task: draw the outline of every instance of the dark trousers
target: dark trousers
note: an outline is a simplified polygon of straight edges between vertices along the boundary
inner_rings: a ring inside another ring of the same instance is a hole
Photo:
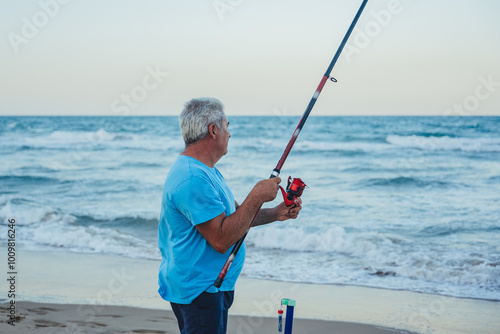
[[[181,334],[226,334],[227,326],[228,311],[233,302],[234,296],[234,291],[229,291],[225,292],[221,291],[217,293],[210,293],[204,292],[199,296],[190,304],[181,304],[171,303],[172,309],[177,319]]]

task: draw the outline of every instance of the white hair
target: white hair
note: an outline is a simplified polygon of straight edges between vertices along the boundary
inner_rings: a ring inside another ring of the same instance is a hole
[[[182,135],[186,146],[191,144],[205,137],[208,133],[208,128],[210,124],[215,124],[221,131],[223,127],[222,123],[225,118],[224,107],[220,100],[213,98],[203,97],[193,99],[187,102],[182,112],[179,117],[179,121]]]

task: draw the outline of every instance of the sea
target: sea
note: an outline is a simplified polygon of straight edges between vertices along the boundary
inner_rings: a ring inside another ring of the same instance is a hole
[[[282,185],[286,186],[287,177],[301,178],[308,186],[302,195],[303,209],[297,219],[252,228],[246,240],[248,256],[241,276],[269,280],[323,284],[351,285],[410,291],[500,301],[500,117],[334,117],[310,116],[281,171]],[[19,248],[30,250],[103,254],[158,261],[157,231],[163,185],[168,170],[184,147],[177,117],[75,117],[0,117],[0,219],[3,225],[0,235],[0,246],[7,247],[7,219],[16,219],[16,240]],[[256,182],[269,177],[301,117],[229,116],[231,135],[228,152],[216,165],[232,190],[237,202],[242,203]],[[277,205],[282,199],[280,194],[267,208]]]

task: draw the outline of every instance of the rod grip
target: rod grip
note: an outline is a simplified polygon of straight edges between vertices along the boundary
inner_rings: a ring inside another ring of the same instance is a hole
[[[223,278],[222,278],[219,276],[216,280],[214,284],[215,287],[220,288],[223,282]]]

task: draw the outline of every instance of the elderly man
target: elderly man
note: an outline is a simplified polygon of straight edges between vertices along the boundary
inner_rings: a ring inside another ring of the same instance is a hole
[[[229,255],[232,246],[244,235],[256,213],[255,226],[297,217],[301,208],[300,199],[292,209],[282,203],[274,208],[260,209],[262,204],[275,199],[281,181],[279,177],[260,181],[253,188],[241,205],[235,202],[233,195],[220,172],[214,165],[227,153],[228,140],[231,136],[228,129],[229,124],[220,101],[213,98],[198,98],[187,102],[179,118],[182,135],[185,142],[185,150],[181,153],[168,172],[163,192],[159,225],[159,244],[162,260],[159,270],[159,293],[162,298],[170,302],[177,319],[181,333],[226,333],[228,310],[233,301],[235,284],[243,266],[246,248],[242,246],[219,289],[214,286],[214,282]]]

